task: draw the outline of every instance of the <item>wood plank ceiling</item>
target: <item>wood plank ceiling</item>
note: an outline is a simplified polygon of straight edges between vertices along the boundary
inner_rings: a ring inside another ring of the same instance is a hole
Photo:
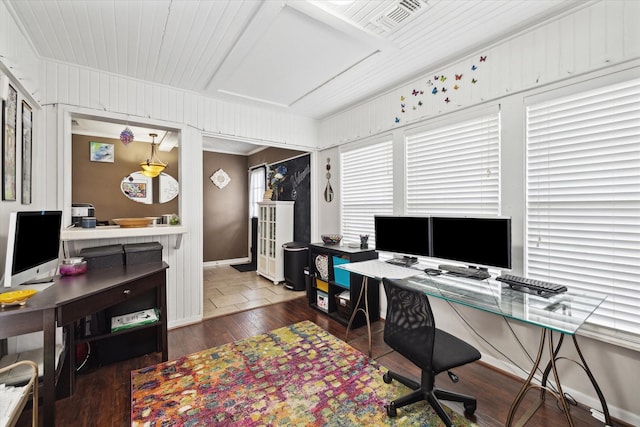
[[[211,97],[266,106],[317,119],[321,119],[529,27],[589,3],[580,0],[207,0],[3,0],[41,57],[192,91]],[[257,149],[256,145],[205,138],[204,145],[207,150],[247,155]],[[121,124],[110,129],[107,123],[78,119],[73,133],[114,135],[119,133]],[[149,132],[145,129],[135,134],[143,139]],[[173,135],[169,135],[170,146],[177,144]]]
[[[544,20],[585,4],[582,0],[377,0],[372,1],[234,0],[5,0],[6,5],[19,22],[38,53],[45,58],[189,90],[213,97],[273,106],[297,114],[320,119]]]

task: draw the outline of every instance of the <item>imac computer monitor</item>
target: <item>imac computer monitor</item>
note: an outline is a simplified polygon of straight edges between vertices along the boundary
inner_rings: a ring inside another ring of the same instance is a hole
[[[407,255],[428,257],[430,255],[429,246],[429,217],[395,216],[374,216],[375,240],[375,246],[377,251],[389,252],[403,256]]]
[[[10,213],[5,267],[4,274],[4,287],[13,287],[30,281],[34,281],[44,275],[55,270],[58,266],[62,217],[62,211],[22,211]]]
[[[507,269],[511,269],[511,219],[504,217],[431,217],[431,256],[437,258],[448,260],[458,261],[474,267],[491,267]]]

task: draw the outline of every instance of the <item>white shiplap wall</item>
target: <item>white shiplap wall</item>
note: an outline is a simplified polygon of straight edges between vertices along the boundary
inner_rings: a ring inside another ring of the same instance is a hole
[[[420,122],[438,115],[565,79],[640,57],[640,27],[637,20],[640,15],[640,2],[635,0],[621,1],[601,1],[489,47],[441,69],[432,70],[419,78],[357,106],[323,120],[320,127],[320,147],[326,148]],[[447,75],[447,82],[437,87],[448,86],[451,102],[445,103],[440,95],[432,96],[426,82],[435,75]],[[415,87],[425,89],[424,105],[414,110],[410,107],[414,97],[410,94]],[[453,90],[455,74],[462,72],[464,79],[458,92]],[[405,96],[406,112],[400,112],[401,96]],[[478,83],[469,86],[467,78],[477,77]],[[487,56],[486,62],[478,63],[479,55]],[[472,73],[471,68],[475,64],[479,69]],[[396,116],[400,119],[400,123],[395,123]]]
[[[170,266],[167,285],[169,326],[174,327],[200,320],[202,312],[202,167],[193,165],[202,165],[202,133],[206,132],[248,140],[266,142],[278,146],[312,147],[316,142],[316,124],[313,120],[285,114],[278,111],[246,106],[205,98],[199,95],[101,72],[43,60],[41,67],[42,79],[46,81],[44,98],[45,134],[49,139],[48,147],[54,147],[58,154],[58,168],[47,169],[47,191],[57,195],[57,206],[67,207],[70,203],[70,173],[67,169],[70,162],[69,114],[74,112],[112,118],[126,119],[140,123],[151,122],[156,125],[181,129],[181,144],[180,149],[181,175],[180,215],[182,222],[188,229],[180,249],[165,245],[165,255]],[[90,242],[92,246],[104,244],[100,241]]]
[[[317,122],[311,119],[285,113],[279,110],[229,102],[204,97],[196,93],[179,90],[171,87],[153,84],[96,70],[50,61],[42,61],[40,69],[41,81],[45,82],[44,96],[40,102],[44,105],[55,104],[93,109],[98,113],[102,112],[125,114],[136,120],[153,119],[188,125],[206,133],[268,143],[287,148],[287,146],[312,148],[316,146]]]

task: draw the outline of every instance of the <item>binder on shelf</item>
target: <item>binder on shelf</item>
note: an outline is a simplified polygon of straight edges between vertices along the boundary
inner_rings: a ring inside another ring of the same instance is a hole
[[[148,309],[137,312],[112,317],[111,322],[111,331],[114,332],[157,322],[159,319],[157,310],[154,308]]]

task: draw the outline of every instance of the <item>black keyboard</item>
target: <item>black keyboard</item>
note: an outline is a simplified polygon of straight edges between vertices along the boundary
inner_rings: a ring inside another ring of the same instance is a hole
[[[540,295],[546,295],[562,293],[567,291],[567,287],[563,285],[532,279],[511,275],[503,275],[496,277],[496,280],[503,282],[515,289],[522,290],[527,290]]]
[[[446,271],[454,275],[464,277],[482,280],[492,277],[486,270],[477,269],[473,268],[463,267],[452,265],[443,265],[438,265],[438,269]]]

